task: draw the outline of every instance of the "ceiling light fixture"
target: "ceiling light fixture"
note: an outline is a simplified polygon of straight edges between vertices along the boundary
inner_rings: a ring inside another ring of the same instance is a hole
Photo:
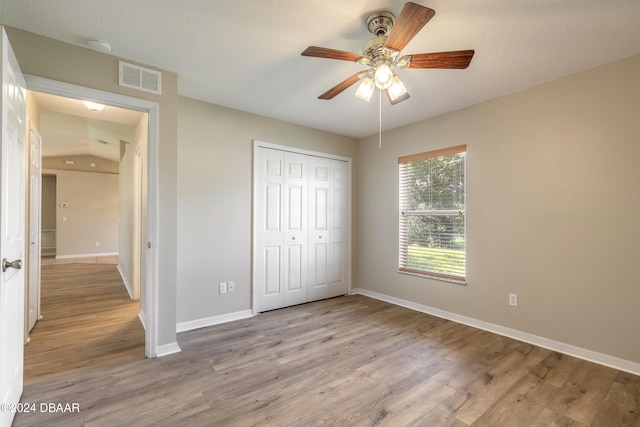
[[[89,101],[83,101],[83,104],[90,110],[96,112],[98,112],[104,109],[105,105]]]
[[[391,104],[394,105],[409,98],[408,91],[395,72],[391,67],[396,66],[403,68],[409,67],[405,57],[399,58],[399,51],[388,47],[385,44],[389,34],[395,23],[395,16],[389,12],[377,12],[370,15],[367,22],[368,29],[375,37],[365,44],[362,56],[355,61],[362,65],[367,65],[371,68],[365,73],[356,76],[363,79],[356,93],[357,96],[366,101],[370,101],[375,88],[386,92]]]
[[[366,43],[361,54],[315,46],[310,46],[302,52],[302,56],[350,61],[368,67],[368,69],[354,74],[319,96],[318,99],[327,100],[332,99],[362,79],[357,95],[367,101],[371,99],[372,92],[371,79],[380,90],[385,90],[393,105],[409,98],[406,88],[392,69],[396,67],[400,69],[466,69],[474,55],[474,50],[464,50],[415,54],[401,56],[401,52],[414,37],[435,14],[435,10],[412,2],[406,2],[397,20],[393,13],[386,11],[378,11],[370,14],[367,20],[367,28],[374,37]]]
[[[357,97],[369,102],[375,89],[379,88],[379,141],[381,146],[382,132],[382,109],[381,105],[382,91],[385,91],[392,106],[411,97],[406,88],[392,67],[425,69],[429,68],[452,69],[466,69],[474,55],[474,50],[468,50],[428,53],[400,56],[401,52],[413,38],[435,14],[435,10],[412,2],[406,2],[397,20],[391,12],[380,11],[370,14],[367,20],[367,29],[375,36],[365,44],[362,54],[314,46],[310,46],[302,52],[303,56],[350,61],[369,68],[354,74],[319,96],[318,99],[327,100],[332,99],[357,82],[362,80],[356,92]]]

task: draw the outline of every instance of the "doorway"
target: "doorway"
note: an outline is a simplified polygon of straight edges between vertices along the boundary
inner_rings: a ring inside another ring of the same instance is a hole
[[[87,99],[107,105],[122,108],[139,111],[147,114],[147,131],[144,137],[145,143],[140,155],[144,164],[140,174],[140,179],[146,198],[141,204],[141,210],[144,217],[140,221],[140,235],[145,243],[152,241],[157,237],[156,220],[156,212],[157,162],[159,107],[155,102],[125,96],[55,81],[34,76],[26,75],[27,89],[32,91],[45,93],[78,100]],[[139,245],[138,272],[145,278],[140,283],[140,317],[145,328],[145,357],[154,357],[158,356],[157,341],[157,253],[147,244]]]
[[[134,264],[141,259],[135,253],[133,236],[142,234],[139,228],[141,218],[132,218],[142,201],[133,198],[143,196],[133,188],[142,186],[140,173],[147,166],[140,160],[134,172],[134,155],[130,141],[138,140],[137,154],[146,151],[147,113],[106,106],[100,111],[91,110],[78,100],[29,90],[26,103],[34,103],[29,109],[32,128],[38,127],[42,135],[40,149],[31,151],[32,164],[41,165],[46,174],[41,178],[43,196],[39,198],[38,180],[31,176],[31,218],[41,216],[41,221],[30,225],[30,251],[28,285],[26,295],[28,344],[24,351],[24,381],[86,367],[95,367],[116,361],[134,360],[144,357],[144,331],[139,313],[139,279],[134,276],[141,269]],[[36,247],[40,223],[42,228],[40,249]],[[32,149],[38,144],[30,143]]]

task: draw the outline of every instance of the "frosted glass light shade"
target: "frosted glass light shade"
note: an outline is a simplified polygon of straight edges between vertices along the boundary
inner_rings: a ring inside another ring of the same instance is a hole
[[[371,98],[375,88],[375,84],[373,80],[369,77],[365,77],[362,81],[357,90],[355,94],[357,96],[365,101],[369,102]]]
[[[396,104],[409,98],[409,95],[406,88],[397,76],[396,74],[392,80],[392,82],[386,92],[392,105]]]
[[[382,64],[377,65],[374,72],[374,77],[376,86],[380,89],[387,89],[392,83],[393,77],[394,77],[393,73],[388,64],[384,63],[380,63]]]

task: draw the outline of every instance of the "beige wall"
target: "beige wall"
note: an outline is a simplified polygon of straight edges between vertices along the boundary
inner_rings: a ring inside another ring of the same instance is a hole
[[[37,35],[10,27],[5,28],[23,73],[128,96],[157,102],[160,106],[158,160],[159,167],[157,203],[160,214],[157,219],[158,239],[153,244],[159,259],[163,260],[158,266],[158,345],[170,345],[176,341],[175,325],[176,275],[177,263],[168,260],[177,260],[176,243],[176,185],[177,109],[177,77],[175,73],[162,70],[162,95],[157,95],[142,91],[118,86],[118,58]]]
[[[356,181],[358,189],[358,251],[354,253],[359,287],[635,362],[640,362],[640,341],[638,337],[640,290],[637,275],[640,233],[640,169],[637,162],[640,157],[640,55],[426,121],[385,133],[381,150],[375,136],[360,141],[358,157],[361,165]],[[467,143],[467,200],[468,284],[464,286],[398,274],[398,156]],[[508,293],[518,293],[519,307],[508,306]]]
[[[119,192],[118,187],[118,175],[82,172],[56,171],[57,192],[56,251],[56,257],[60,258],[118,253]],[[67,208],[60,206],[64,203],[68,204]],[[98,241],[100,246],[95,246]]]
[[[41,221],[41,230],[56,230],[56,179],[55,175],[43,175],[42,180],[42,188]]]
[[[186,98],[179,98],[178,192],[178,322],[184,322],[251,309],[252,189],[252,156],[254,139],[267,142],[334,154],[352,158],[355,171],[356,141],[349,138],[209,104]],[[234,293],[219,295],[217,283],[235,280],[236,288]]]

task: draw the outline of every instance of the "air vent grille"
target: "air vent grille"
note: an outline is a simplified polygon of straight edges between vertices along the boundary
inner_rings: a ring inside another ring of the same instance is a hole
[[[157,71],[131,64],[119,61],[119,85],[126,87],[133,88],[157,94],[161,94],[161,73]]]

